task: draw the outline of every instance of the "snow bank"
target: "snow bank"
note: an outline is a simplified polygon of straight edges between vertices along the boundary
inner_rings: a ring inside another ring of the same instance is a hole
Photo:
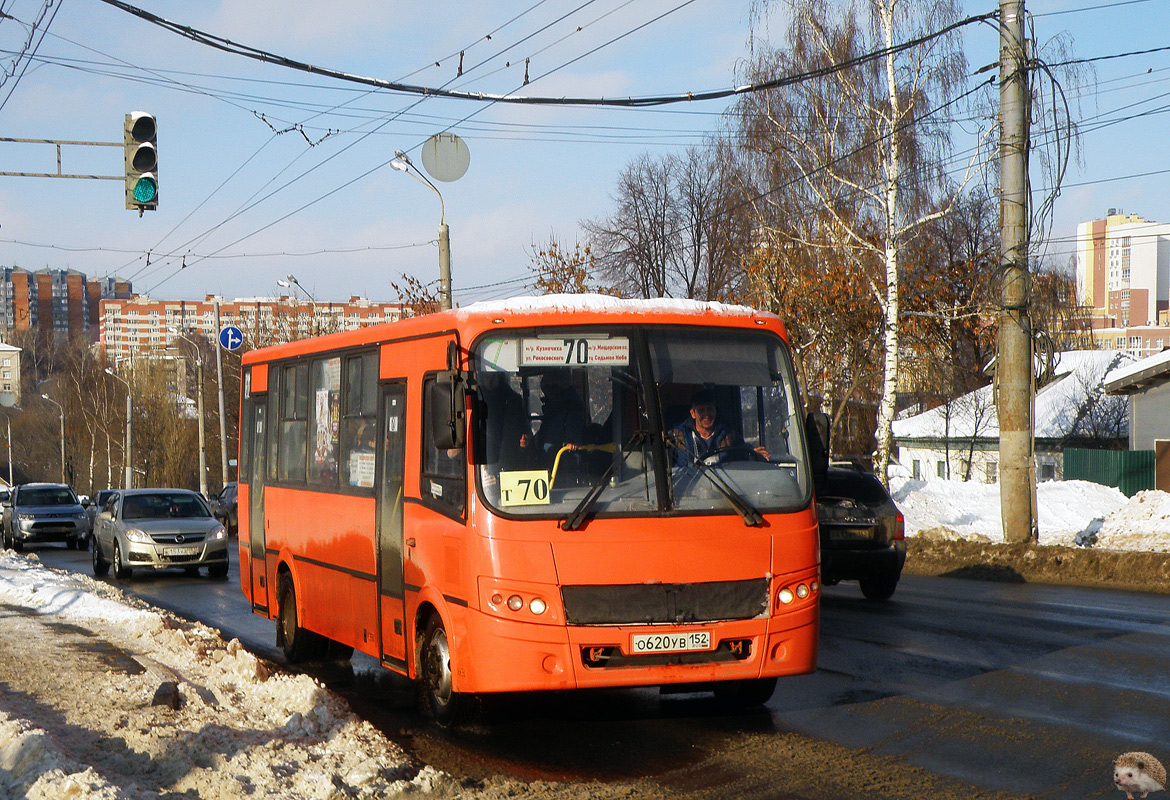
[[[1096,546],[1105,549],[1170,552],[1170,493],[1145,490],[1128,499],[1118,489],[1086,481],[1041,482],[1037,488],[1039,542],[1043,545],[1074,545],[1081,533],[1090,539],[1095,535]],[[918,481],[903,477],[891,479],[892,496],[905,518],[906,534],[912,537],[926,530],[944,528],[964,538],[983,538],[992,542],[1003,542],[999,485],[943,480]]]
[[[11,615],[3,635],[20,644],[20,675],[12,678],[0,701],[0,797],[132,799],[179,795],[215,800],[255,795],[290,800],[327,800],[340,797],[451,796],[459,787],[453,777],[430,768],[418,769],[398,746],[351,712],[343,700],[309,676],[284,673],[246,651],[237,640],[225,641],[218,631],[153,608],[87,576],[45,568],[36,556],[0,551],[0,603],[23,607],[34,613]],[[60,661],[61,621],[95,632],[105,650],[116,649],[125,662],[143,668],[88,668],[76,681],[67,676],[77,665]],[[154,703],[155,693],[167,681],[177,687],[178,708]],[[96,732],[82,746],[75,741],[80,730]]]

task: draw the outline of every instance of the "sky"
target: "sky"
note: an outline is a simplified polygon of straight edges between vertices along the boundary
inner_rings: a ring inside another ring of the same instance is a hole
[[[247,297],[289,293],[275,282],[291,274],[315,300],[397,299],[391,284],[409,273],[425,283],[437,280],[439,198],[422,183],[388,166],[398,149],[418,163],[426,138],[445,131],[460,135],[470,150],[470,169],[455,182],[437,182],[450,232],[454,299],[457,304],[528,293],[532,249],[554,237],[568,245],[585,238],[579,223],[611,214],[618,175],[634,158],[678,153],[720,129],[727,100],[637,110],[505,105],[398,94],[260,63],[194,43],[97,0],[58,0],[46,11],[31,60],[16,61],[46,0],[8,0],[0,23],[0,137],[120,143],[123,115],[146,110],[159,118],[159,209],[141,216],[124,208],[122,181],[0,177],[0,266],[74,268],[95,279],[111,275],[132,279],[136,291],[158,298]],[[176,3],[142,0],[137,5],[177,23],[307,63],[414,85],[536,96],[651,96],[724,89],[737,84],[754,40],[780,44],[785,16],[781,0],[762,22],[742,0],[629,0],[404,3],[379,0],[247,0]],[[1053,210],[1049,259],[1066,263],[1076,223],[1118,208],[1162,222],[1170,218],[1161,189],[1170,166],[1161,124],[1170,59],[1169,51],[1091,62],[1096,89],[1078,86],[1063,68],[1055,71],[1083,128],[1081,159],[1071,164]],[[1095,59],[1170,45],[1170,0],[1035,0],[1029,3],[1042,56],[1051,64],[1073,57]],[[63,145],[62,172],[121,176],[122,147]],[[0,142],[2,171],[56,171],[53,145]],[[962,40],[970,72],[997,59],[997,35],[988,24],[965,27]],[[963,14],[994,11],[995,1],[963,0]],[[1033,162],[1037,204],[1052,183]],[[972,120],[958,136],[973,136],[984,122]],[[1065,36],[1068,54],[1051,48],[1056,36]]]

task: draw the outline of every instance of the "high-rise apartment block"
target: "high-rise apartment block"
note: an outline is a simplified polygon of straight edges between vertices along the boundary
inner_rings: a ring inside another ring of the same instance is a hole
[[[1078,296],[1082,304],[1091,309],[1093,337],[1099,348],[1126,351],[1140,357],[1157,353],[1170,346],[1170,224],[1161,224],[1110,208],[1105,218],[1079,224],[1077,230],[1076,271]]]
[[[0,338],[8,339],[15,331],[35,331],[61,339],[78,339],[91,342],[98,341],[100,320],[99,314],[101,298],[131,297],[131,284],[115,277],[92,281],[79,271],[46,269],[33,272],[17,267],[0,267]]]
[[[202,301],[160,300],[139,296],[101,301],[100,347],[111,364],[138,357],[148,357],[172,345],[177,333],[200,335],[217,343],[219,331],[229,325],[239,327],[250,347],[309,336],[354,329],[399,320],[402,315],[402,304],[371,301],[361,297],[351,297],[348,302],[317,302],[288,297],[239,298],[229,301],[219,296],[209,295]]]

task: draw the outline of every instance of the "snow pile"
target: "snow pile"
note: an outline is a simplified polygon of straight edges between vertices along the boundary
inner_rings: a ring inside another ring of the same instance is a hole
[[[1053,481],[1038,484],[1037,490],[1039,545],[1095,544],[1098,548],[1116,550],[1170,552],[1170,493],[1153,490],[1139,492],[1129,499],[1118,489],[1084,481]],[[891,479],[892,496],[904,516],[907,537],[941,529],[960,537],[995,542],[1003,542],[999,485],[945,480],[918,481],[902,477]]]
[[[170,793],[208,798],[235,798],[252,795],[300,800],[456,793],[457,781],[431,768],[417,769],[400,748],[350,712],[345,702],[308,676],[282,673],[248,653],[236,640],[224,641],[217,631],[147,607],[107,585],[84,576],[46,569],[33,555],[24,557],[5,551],[0,554],[0,603],[36,612],[12,615],[29,629],[29,636],[60,637],[60,623],[69,623],[97,634],[130,668],[107,668],[105,674],[71,675],[69,664],[39,663],[33,651],[21,658],[22,680],[11,682],[0,701],[0,797],[153,799]],[[28,714],[46,706],[42,691],[64,684],[48,713]],[[155,702],[169,681],[177,708]],[[90,748],[77,747],[77,731],[92,731]],[[12,707],[31,694],[38,702]]]

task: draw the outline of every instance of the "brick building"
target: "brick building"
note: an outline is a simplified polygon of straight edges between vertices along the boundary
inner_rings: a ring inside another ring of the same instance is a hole
[[[198,334],[215,343],[222,326],[233,325],[241,329],[248,344],[253,346],[396,321],[402,316],[400,303],[377,302],[354,296],[346,302],[312,302],[289,297],[265,298],[239,298],[229,301],[213,294],[201,301],[161,300],[138,296],[127,299],[102,299],[99,346],[110,364],[166,349],[175,337],[169,329]]]

